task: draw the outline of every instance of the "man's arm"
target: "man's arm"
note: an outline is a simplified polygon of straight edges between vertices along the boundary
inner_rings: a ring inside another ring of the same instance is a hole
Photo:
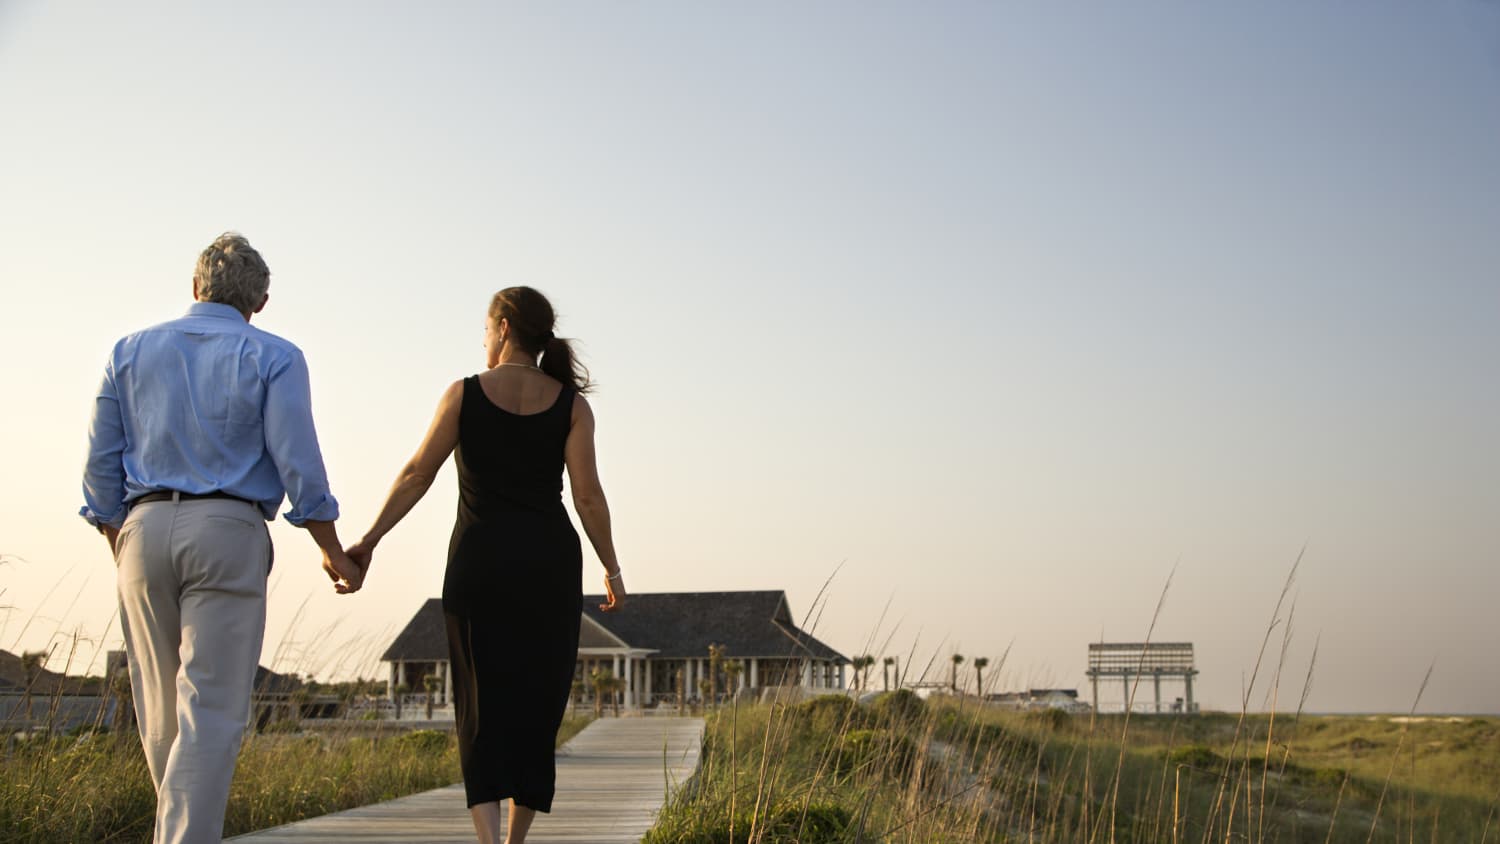
[[[302,528],[309,521],[333,522],[339,515],[338,504],[331,493],[312,415],[308,369],[302,354],[294,349],[285,361],[269,373],[264,406],[264,426],[266,447],[286,491],[291,507],[284,515],[289,523]]]
[[[104,534],[113,553],[118,530],[125,518],[125,475],[123,460],[126,438],[111,361],[107,366],[96,399],[89,429],[89,443],[82,485],[85,501],[79,515]]]
[[[340,593],[354,592],[361,586],[362,570],[343,552],[334,523],[339,515],[338,504],[330,492],[312,415],[308,369],[300,352],[294,350],[285,362],[270,373],[266,387],[264,422],[266,447],[286,490],[292,508],[284,514],[289,523],[306,529],[322,552],[324,569]]]

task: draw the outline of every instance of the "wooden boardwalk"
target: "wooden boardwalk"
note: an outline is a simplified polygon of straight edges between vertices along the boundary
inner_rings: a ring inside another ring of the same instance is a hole
[[[702,718],[605,718],[593,722],[558,751],[557,789],[551,814],[538,814],[527,842],[573,842],[593,844],[635,844],[651,826],[670,785],[676,787],[696,770],[703,727]],[[387,844],[471,844],[476,838],[460,784],[239,836],[228,840],[253,844],[334,844],[338,842],[383,842]]]

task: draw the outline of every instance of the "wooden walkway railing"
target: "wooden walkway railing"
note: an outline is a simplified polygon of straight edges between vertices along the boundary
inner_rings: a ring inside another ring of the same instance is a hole
[[[557,789],[551,814],[538,815],[528,836],[528,842],[573,842],[593,844],[636,844],[650,827],[671,786],[681,785],[696,769],[704,722],[695,718],[606,718],[593,722],[558,751]],[[461,784],[327,815],[228,839],[249,844],[333,844],[340,842],[467,844],[476,840]]]

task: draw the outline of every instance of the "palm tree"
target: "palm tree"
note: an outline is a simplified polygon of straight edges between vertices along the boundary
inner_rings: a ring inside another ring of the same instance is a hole
[[[895,662],[895,657],[888,656],[883,658],[883,676],[884,674],[883,691],[890,691],[890,675],[892,667]]]
[[[604,670],[604,676],[599,680],[596,688],[603,694],[607,694],[613,716],[619,718],[619,695],[626,687],[626,678],[613,676],[612,672]],[[602,700],[602,696],[595,700]]]
[[[952,655],[952,670],[951,689],[954,694],[958,694],[957,675],[958,668],[965,660],[965,656],[956,653]]]
[[[611,669],[601,667],[595,669],[590,673],[590,677],[594,691],[595,718],[602,717],[602,712],[604,699],[603,694],[608,688],[612,688],[613,673]]]
[[[423,677],[423,684],[426,694],[426,716],[427,720],[431,721],[433,717],[434,699],[438,690],[441,686],[441,679],[435,674],[428,674]]]
[[[708,647],[709,659],[709,668],[708,683],[706,695],[706,704],[711,705],[717,701],[717,676],[720,662],[727,651],[723,645],[711,644]]]
[[[686,708],[687,696],[685,673],[685,668],[679,667],[676,674],[678,694],[678,705],[679,715],[683,714]]]
[[[48,655],[46,651],[23,652],[21,660],[25,678],[25,687],[23,691],[27,720],[31,720],[33,716],[32,708],[35,686],[41,675]]]
[[[976,672],[976,677],[977,693],[982,700],[984,696],[984,689],[982,679],[983,670],[987,667],[990,661],[987,657],[976,657],[973,661],[973,665]]]
[[[583,694],[587,687],[585,683],[582,679],[574,679],[571,685],[570,696],[570,706],[576,713],[576,707]]]
[[[739,683],[739,679],[744,670],[744,665],[742,661],[735,660],[733,661],[728,661],[723,665],[723,670],[726,676],[727,694],[733,696],[738,689]]]

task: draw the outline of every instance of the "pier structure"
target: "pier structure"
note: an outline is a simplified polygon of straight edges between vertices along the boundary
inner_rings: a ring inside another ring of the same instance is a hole
[[[1145,711],[1159,713],[1197,713],[1199,708],[1193,697],[1193,682],[1199,671],[1195,668],[1193,644],[1189,642],[1101,643],[1089,644],[1087,677],[1091,680],[1094,710],[1099,711],[1099,687],[1101,679],[1115,678],[1122,681],[1123,695],[1122,710],[1132,706],[1132,696],[1141,680],[1150,679],[1154,689],[1154,705]],[[1162,698],[1162,682],[1164,678],[1170,681],[1182,681],[1185,695],[1164,706]],[[1134,711],[1143,711],[1143,707],[1136,703]]]

